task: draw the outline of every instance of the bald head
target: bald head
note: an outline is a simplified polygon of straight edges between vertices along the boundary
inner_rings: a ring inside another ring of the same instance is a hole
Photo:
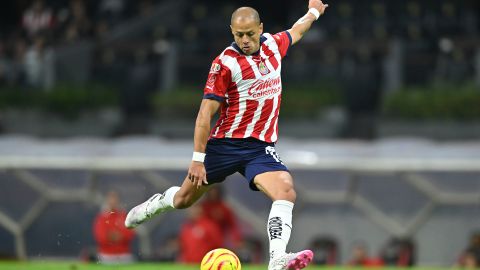
[[[258,12],[254,9],[250,7],[242,7],[234,11],[232,15],[230,29],[231,27],[232,32],[235,42],[245,55],[250,55],[258,51],[260,47],[260,38],[263,32],[263,23],[261,23]]]
[[[231,25],[234,25],[234,23],[250,21],[252,21],[252,20],[258,24],[260,24],[261,23],[260,18],[258,12],[254,9],[250,7],[240,7],[232,13],[231,21]]]

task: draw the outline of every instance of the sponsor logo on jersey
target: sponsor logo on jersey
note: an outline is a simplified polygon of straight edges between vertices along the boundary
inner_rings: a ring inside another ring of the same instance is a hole
[[[248,90],[248,94],[252,97],[255,98],[259,98],[275,94],[281,91],[281,81],[280,77],[276,77],[278,78],[263,80],[258,80],[253,83]]]

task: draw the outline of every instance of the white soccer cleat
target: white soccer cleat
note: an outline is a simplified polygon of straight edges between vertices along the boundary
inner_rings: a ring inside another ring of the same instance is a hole
[[[164,194],[156,193],[146,201],[136,206],[129,211],[125,220],[125,227],[130,228],[134,228],[141,224],[155,215],[167,211],[173,208],[167,204],[164,200]]]
[[[295,253],[287,253],[279,256],[271,260],[268,267],[268,270],[299,270],[304,268],[308,266],[308,264],[312,261],[314,253],[310,250],[305,250]]]

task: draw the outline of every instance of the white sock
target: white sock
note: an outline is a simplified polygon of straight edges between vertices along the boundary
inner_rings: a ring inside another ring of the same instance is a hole
[[[270,259],[274,258],[285,253],[288,242],[291,234],[292,226],[292,214],[294,203],[284,200],[277,200],[272,203],[272,207],[268,218],[267,231],[269,239],[269,243]]]
[[[165,203],[173,208],[175,208],[174,205],[174,197],[176,193],[180,190],[180,187],[176,186],[172,186],[164,192],[164,199]]]
[[[146,207],[146,212],[150,215],[154,215],[174,209],[174,196],[178,191],[181,188],[177,186],[173,186],[168,189],[162,194],[156,193],[158,194],[153,195],[147,202]]]

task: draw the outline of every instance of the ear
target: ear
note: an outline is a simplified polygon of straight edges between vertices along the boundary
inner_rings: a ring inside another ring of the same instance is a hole
[[[230,25],[231,33],[234,34],[234,33],[232,25]]]
[[[259,27],[260,31],[260,34],[264,33],[263,32],[263,23],[260,23]]]

